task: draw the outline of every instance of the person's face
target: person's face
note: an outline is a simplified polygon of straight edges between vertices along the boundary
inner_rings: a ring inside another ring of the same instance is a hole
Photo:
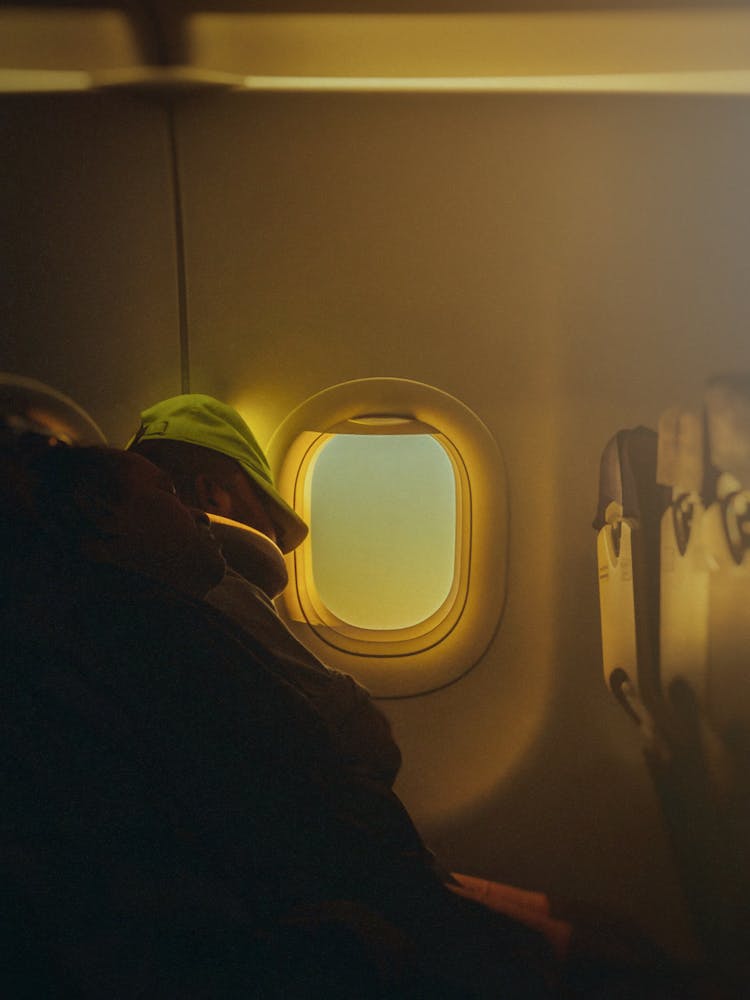
[[[259,531],[276,543],[278,541],[276,529],[268,512],[267,503],[259,487],[255,486],[242,471],[238,471],[227,486],[227,490],[231,506],[229,512],[226,516],[245,524]]]
[[[121,473],[122,493],[121,502],[109,511],[111,555],[114,561],[160,580],[184,592],[201,597],[224,576],[225,564],[219,547],[211,532],[205,512],[186,507],[175,495],[173,485],[167,474],[137,453],[123,452]]]

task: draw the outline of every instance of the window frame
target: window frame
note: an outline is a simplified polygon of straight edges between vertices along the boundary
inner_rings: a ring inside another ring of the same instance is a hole
[[[310,537],[286,557],[290,583],[277,602],[279,612],[294,634],[329,666],[351,673],[380,698],[407,697],[435,690],[458,679],[474,666],[492,640],[501,619],[506,594],[508,515],[507,478],[499,447],[481,420],[456,398],[423,383],[394,378],[368,378],[335,385],[309,398],[294,410],[276,430],[268,446],[268,456],[280,493],[305,518],[309,517],[311,473],[317,450],[336,433],[429,433],[444,448],[452,464],[456,482],[456,547],[453,585],[442,606],[422,622],[400,629],[367,629],[344,622],[325,606],[314,585]]]

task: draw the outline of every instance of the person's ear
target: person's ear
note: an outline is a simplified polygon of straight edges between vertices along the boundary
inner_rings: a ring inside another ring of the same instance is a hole
[[[232,510],[232,502],[230,494],[225,487],[209,476],[200,473],[195,479],[195,493],[198,504],[204,511],[226,517],[230,517]]]

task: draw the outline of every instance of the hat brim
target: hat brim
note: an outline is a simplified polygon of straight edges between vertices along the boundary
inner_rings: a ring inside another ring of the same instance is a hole
[[[309,528],[306,523],[269,483],[247,466],[240,462],[243,469],[271,502],[268,506],[268,512],[277,534],[277,543],[282,552],[287,554],[300,545],[308,535]]]

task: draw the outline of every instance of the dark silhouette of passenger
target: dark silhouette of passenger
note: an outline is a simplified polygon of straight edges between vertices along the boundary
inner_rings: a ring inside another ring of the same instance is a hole
[[[59,446],[33,449],[26,463],[14,454],[15,471],[23,473],[26,504],[0,510],[0,533],[17,544],[2,549],[3,577],[15,585],[3,590],[0,614],[6,651],[1,679],[0,790],[3,802],[2,889],[13,932],[4,940],[3,988],[8,995],[217,997],[222,996],[353,996],[495,996],[503,983],[518,995],[547,995],[555,971],[545,941],[529,930],[450,894],[433,871],[431,860],[402,805],[388,787],[345,768],[327,727],[302,693],[278,674],[270,652],[197,597],[222,571],[221,557],[197,516],[183,508],[155,467],[138,455]]]

